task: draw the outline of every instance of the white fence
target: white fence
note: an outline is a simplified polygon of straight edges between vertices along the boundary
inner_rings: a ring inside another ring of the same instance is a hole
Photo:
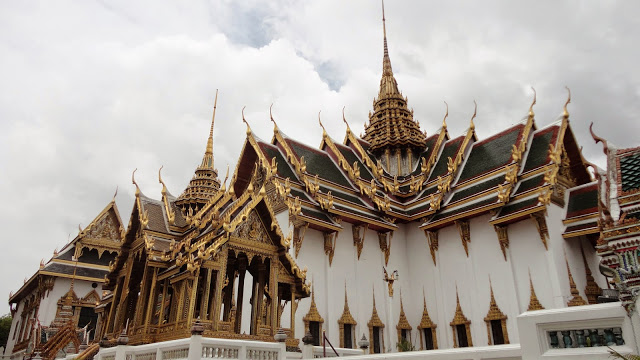
[[[200,336],[193,336],[189,338],[137,346],[120,346],[101,349],[96,356],[96,360],[196,360],[219,359],[286,360],[284,343],[272,343],[256,341],[219,339],[215,338],[204,338]]]
[[[602,360],[609,359],[608,346],[623,354],[639,353],[639,341],[636,334],[640,334],[640,317],[636,311],[630,317],[619,303],[600,304],[558,309],[542,310],[522,313],[517,319],[520,344],[474,347],[467,348],[364,355],[360,349],[336,349],[340,357],[347,356],[354,360],[361,359],[394,359],[483,360],[577,359],[594,360]],[[302,346],[302,353],[286,352],[285,344],[243,340],[230,340],[193,336],[190,338],[137,346],[121,346],[100,349],[95,360],[194,360],[229,359],[274,360],[322,358],[323,354],[322,346]],[[327,346],[326,357],[336,357],[331,348]]]

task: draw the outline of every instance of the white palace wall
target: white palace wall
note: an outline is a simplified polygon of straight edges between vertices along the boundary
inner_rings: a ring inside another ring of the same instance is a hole
[[[412,327],[411,338],[414,345],[420,348],[420,335],[417,329],[423,312],[423,290],[431,320],[437,324],[437,342],[440,349],[452,348],[454,343],[450,325],[456,309],[456,286],[463,312],[470,321],[473,346],[489,346],[487,328],[484,319],[490,308],[490,278],[498,307],[507,317],[507,330],[510,343],[520,343],[516,320],[527,309],[530,297],[529,270],[539,302],[547,309],[564,308],[571,297],[565,259],[565,253],[577,287],[585,300],[586,279],[579,241],[562,239],[564,210],[552,204],[548,208],[546,220],[549,231],[548,250],[544,247],[534,220],[526,220],[508,225],[509,245],[505,261],[493,225],[489,224],[491,215],[487,214],[470,219],[469,257],[465,253],[457,226],[449,226],[438,231],[438,248],[434,266],[425,233],[419,229],[419,223],[399,224],[393,235],[388,266],[384,265],[384,254],[380,249],[377,231],[367,230],[360,260],[354,245],[351,224],[342,222],[343,229],[337,236],[332,266],[325,252],[323,233],[309,228],[306,232],[296,261],[301,268],[308,267],[307,279],[313,283],[316,305],[324,321],[323,328],[331,342],[336,346],[340,343],[338,321],[343,312],[345,281],[347,289],[350,311],[357,322],[355,329],[358,340],[364,334],[369,337],[368,323],[372,313],[372,289],[374,289],[378,314],[384,325],[384,351],[395,351],[397,340],[397,326],[400,310],[400,291],[407,318]],[[598,260],[591,245],[581,239],[592,274],[601,287],[606,287],[604,279],[598,270]],[[295,338],[304,337],[304,317],[310,309],[311,297],[300,300],[296,315]],[[395,282],[393,299],[388,296],[387,283],[383,281],[383,265],[390,275],[396,269],[400,276]],[[276,216],[283,232],[286,236],[294,229],[289,225],[288,213],[284,211]],[[283,312],[281,323],[283,327],[290,327],[290,303]],[[291,255],[296,257],[292,246]]]

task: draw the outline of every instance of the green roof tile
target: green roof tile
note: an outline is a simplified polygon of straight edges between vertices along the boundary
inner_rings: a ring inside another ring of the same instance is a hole
[[[594,212],[597,212],[598,201],[597,200],[598,193],[597,188],[597,184],[593,184],[593,185],[571,191],[569,195],[569,199],[567,207],[567,218],[574,217]]]
[[[640,153],[636,153],[634,154],[625,156],[620,158],[620,166],[622,187],[622,191],[627,191],[636,189],[640,188]]]
[[[513,195],[519,195],[537,187],[542,186],[544,183],[544,174],[541,174],[528,179],[521,182],[515,194]]]
[[[448,141],[444,146],[442,153],[441,153],[437,162],[429,178],[429,181],[435,179],[439,176],[445,175],[447,173],[448,157],[454,158],[456,155],[461,145],[464,138],[462,136],[455,139]]]
[[[309,147],[292,140],[287,139],[288,144],[299,158],[304,156],[306,164],[306,169],[309,174],[316,175],[324,179],[349,188],[353,188],[351,184],[346,178],[341,171],[329,156],[329,155],[324,152]]]
[[[495,135],[490,138],[474,144],[458,181],[459,183],[480,175],[494,169],[507,164],[511,161],[511,153],[512,147],[518,139],[525,126],[519,125]]]
[[[480,182],[472,186],[466,187],[462,189],[455,192],[449,203],[453,203],[463,199],[480,193],[487,190],[495,187],[504,182],[505,176],[499,176],[494,178]]]
[[[547,163],[548,157],[549,145],[557,135],[558,126],[553,127],[542,130],[534,135],[533,139],[530,145],[530,149],[525,163],[524,170],[525,172],[541,166]]]

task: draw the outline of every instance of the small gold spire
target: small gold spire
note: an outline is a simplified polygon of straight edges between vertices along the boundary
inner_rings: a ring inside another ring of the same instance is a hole
[[[443,119],[442,124],[442,128],[445,129],[447,128],[446,120],[449,114],[448,108],[448,104],[445,100],[444,102],[446,106],[446,113]]]
[[[527,311],[541,310],[545,309],[544,308],[539,301],[536,295],[530,271],[529,269],[530,290],[530,300]]]
[[[566,86],[565,87],[568,92],[568,97],[566,103],[564,104],[563,111],[563,116],[566,120],[569,116],[569,113],[567,109],[567,105],[571,102],[571,93],[570,89]]]
[[[532,91],[533,89],[534,95],[533,100],[530,106],[529,111],[529,116],[532,117],[535,115],[533,110],[533,106],[536,104],[536,100],[537,96],[535,88],[531,87]]]
[[[582,298],[572,276],[572,274],[568,262],[566,255],[565,256],[565,260],[567,268],[569,280],[570,287],[570,291],[572,298],[568,301],[567,305],[570,307],[575,306],[587,305],[586,301]]]
[[[477,104],[475,100],[474,101],[474,112],[470,121],[470,127],[469,127],[471,131],[474,131],[475,129],[475,125],[473,120],[474,120],[477,114]]]
[[[215,96],[213,112],[212,117],[210,131],[209,137],[207,142],[207,146],[205,154],[208,155],[212,155],[213,153],[213,133],[215,118],[217,103],[218,93],[218,89],[216,89],[216,96]]]
[[[111,202],[114,203],[115,203],[115,200],[118,193],[118,186],[116,186],[116,189]]]
[[[137,168],[133,170],[132,177],[132,182],[136,187],[135,197],[139,197],[140,193],[140,189],[138,185],[135,180],[135,173],[137,170]]]

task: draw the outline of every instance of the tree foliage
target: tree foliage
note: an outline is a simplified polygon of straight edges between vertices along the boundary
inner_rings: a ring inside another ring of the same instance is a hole
[[[10,314],[6,314],[0,317],[0,346],[6,347],[12,322],[12,318]]]

